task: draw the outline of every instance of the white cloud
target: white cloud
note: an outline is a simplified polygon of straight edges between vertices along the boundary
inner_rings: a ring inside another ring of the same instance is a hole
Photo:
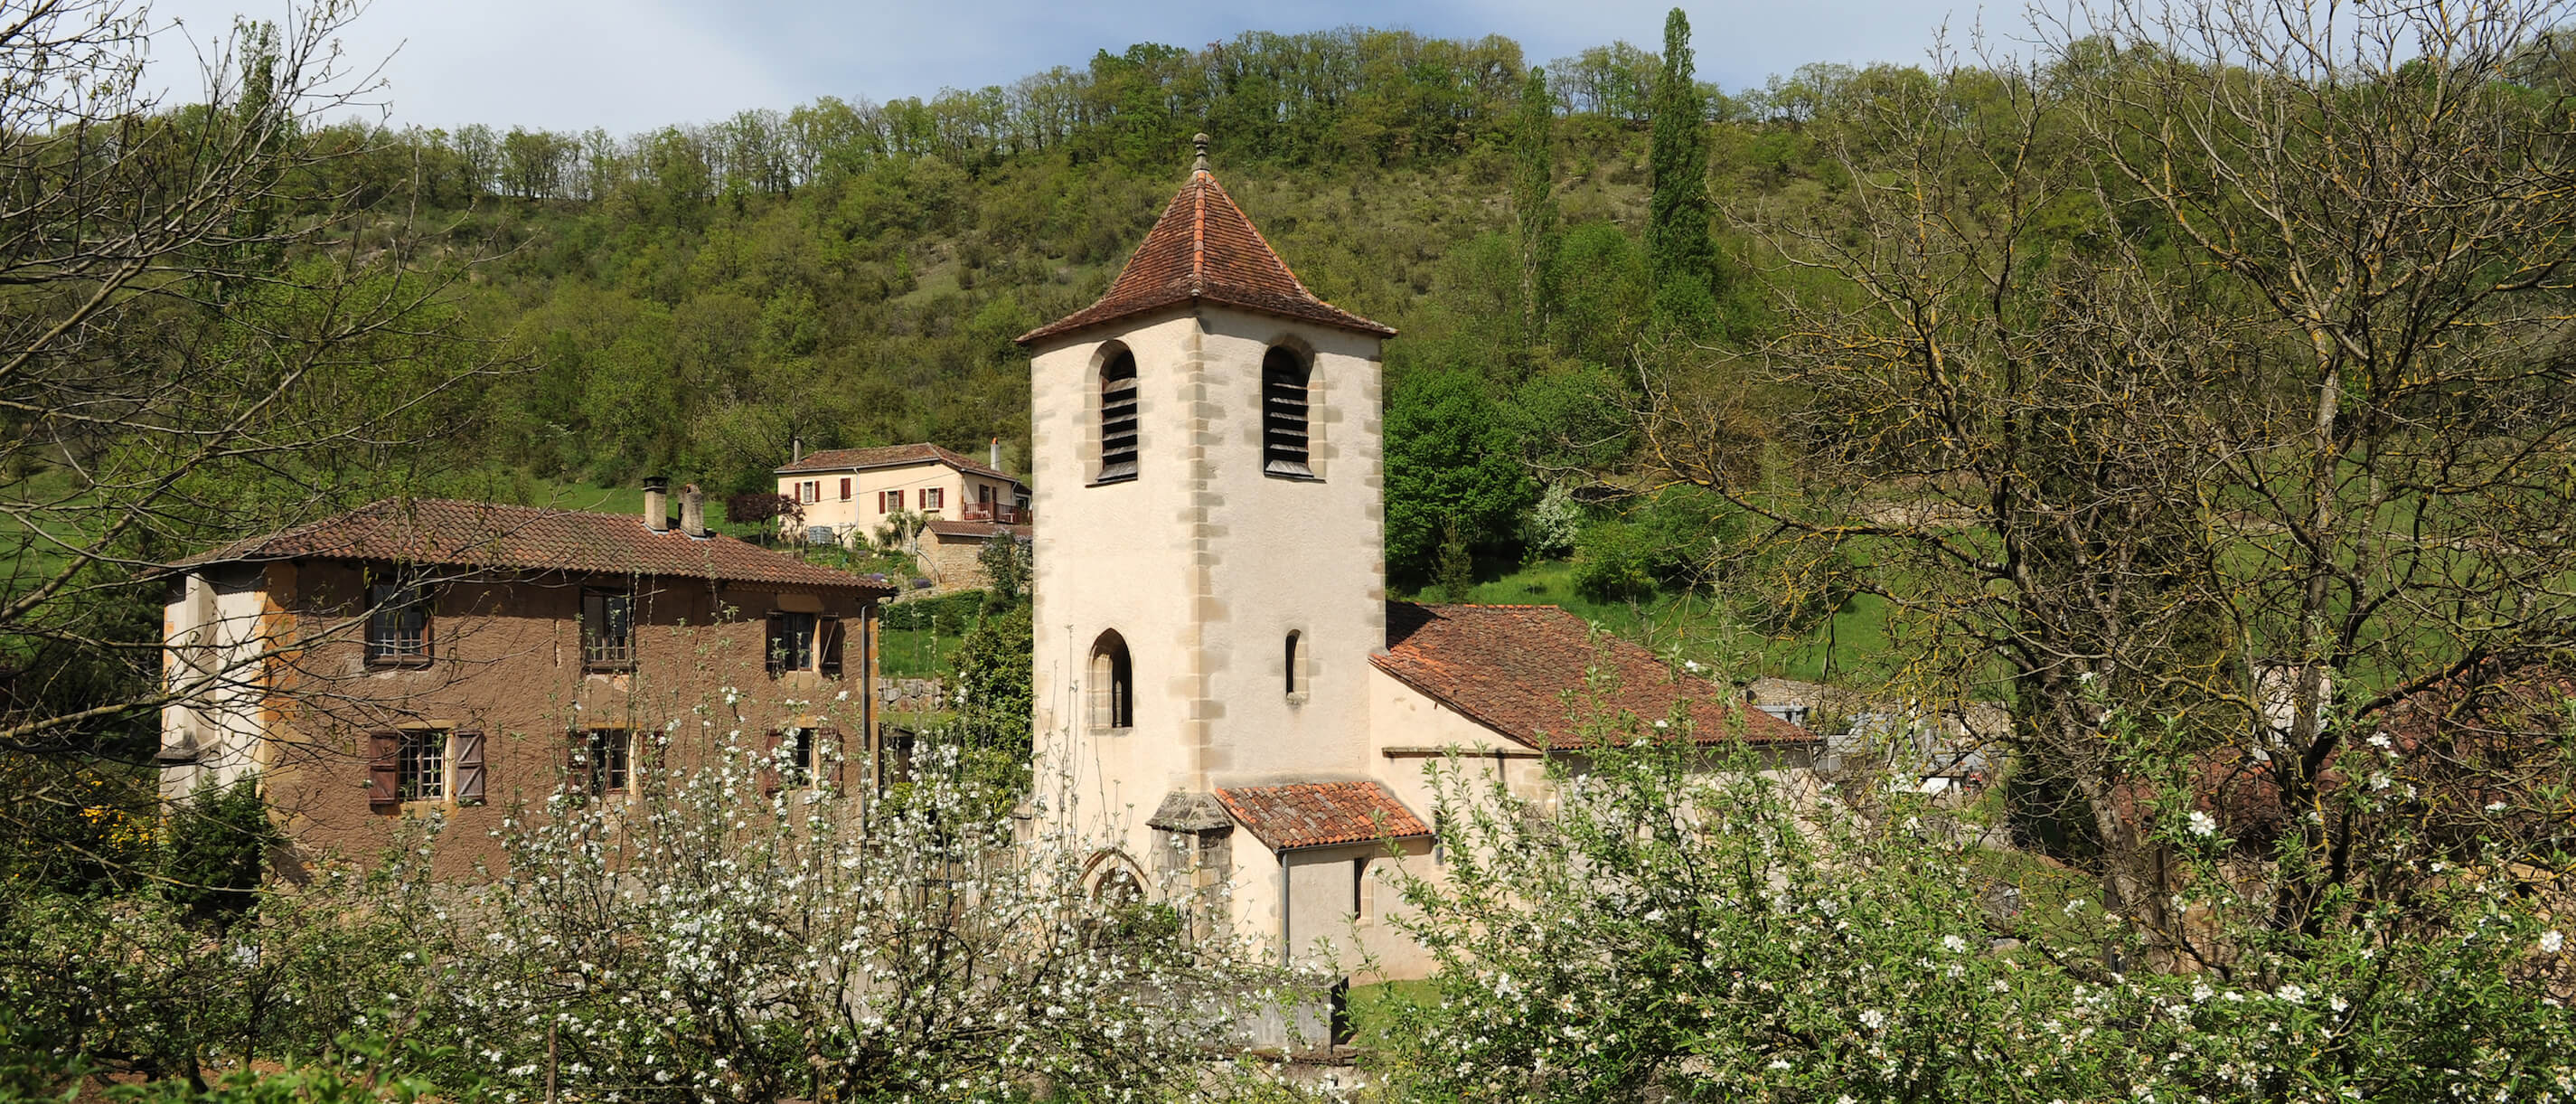
[[[785,108],[823,96],[882,99],[1003,83],[1057,65],[1084,67],[1095,52],[1150,41],[1193,48],[1252,29],[1298,32],[1348,25],[1400,27],[1435,36],[1515,38],[1534,65],[1619,39],[1659,48],[1666,0],[1599,0],[1574,7],[1546,0],[1431,0],[1408,4],[1323,0],[1293,6],[1180,0],[959,0],[934,4],[811,0],[708,6],[658,0],[378,0],[341,35],[351,59],[383,59],[394,122],[447,127],[473,122],[575,131],[598,125],[619,133],[717,118],[751,107]],[[1941,24],[1950,23],[1954,44],[1964,43],[1977,9],[1917,0],[1821,0],[1804,4],[1688,6],[1701,78],[1739,89],[1811,61],[1921,63]],[[158,0],[154,23],[184,19],[189,36],[201,41],[227,28],[235,11],[269,19],[284,15],[285,0]],[[198,89],[194,62],[183,42],[164,35],[154,77],[184,100]]]
[[[350,64],[362,70],[380,61],[394,123],[446,128],[472,122],[574,131],[600,125],[618,133],[721,116],[745,106],[784,105],[812,97],[778,80],[774,68],[721,27],[708,27],[670,4],[629,0],[451,0],[439,3],[378,1],[347,26],[339,36]],[[186,37],[202,42],[229,27],[235,10],[254,18],[283,18],[288,6],[275,0],[160,0],[153,8],[156,26],[183,20]],[[156,41],[155,78],[186,99],[199,85],[195,62],[173,29]]]

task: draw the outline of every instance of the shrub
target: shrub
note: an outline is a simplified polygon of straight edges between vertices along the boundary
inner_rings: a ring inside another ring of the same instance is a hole
[[[961,635],[973,626],[985,602],[985,592],[980,590],[963,590],[935,597],[915,599],[886,605],[881,616],[881,626],[890,631],[935,631],[944,636]]]
[[[224,927],[254,904],[269,852],[282,841],[252,778],[246,777],[225,788],[204,784],[172,813],[167,826],[163,892],[194,921]]]
[[[1522,521],[1521,541],[1530,556],[1545,558],[1562,558],[1575,550],[1582,529],[1583,508],[1563,484],[1551,484],[1542,493],[1537,503]]]

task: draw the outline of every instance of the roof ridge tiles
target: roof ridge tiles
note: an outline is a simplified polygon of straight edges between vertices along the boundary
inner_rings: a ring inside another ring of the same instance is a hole
[[[801,587],[888,589],[863,579],[719,533],[698,537],[675,530],[655,532],[636,514],[460,499],[395,497],[377,500],[332,516],[226,544],[173,562],[173,571],[222,562],[269,562],[311,558],[408,563],[482,570],[501,569],[694,578]]]

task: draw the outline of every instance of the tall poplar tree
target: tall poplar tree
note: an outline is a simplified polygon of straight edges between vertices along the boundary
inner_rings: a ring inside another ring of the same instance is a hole
[[[1670,10],[1665,29],[1664,68],[1652,94],[1651,194],[1647,235],[1648,262],[1656,327],[1667,335],[1691,335],[1713,330],[1717,317],[1715,286],[1717,268],[1714,244],[1709,233],[1711,208],[1706,186],[1705,107],[1696,84],[1686,14],[1678,7]]]
[[[1514,196],[1522,270],[1522,327],[1524,348],[1539,344],[1550,316],[1558,210],[1553,193],[1553,101],[1543,69],[1533,66],[1523,87],[1516,138],[1519,166]]]

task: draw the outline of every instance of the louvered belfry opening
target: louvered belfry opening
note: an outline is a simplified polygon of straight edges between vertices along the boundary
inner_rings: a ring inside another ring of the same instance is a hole
[[[1289,348],[1273,347],[1263,361],[1263,414],[1264,470],[1268,475],[1311,476],[1308,440],[1309,369],[1305,359]]]
[[[1137,372],[1133,354],[1121,349],[1101,369],[1100,446],[1100,466],[1096,482],[1109,482],[1135,479],[1137,472],[1138,436]]]

